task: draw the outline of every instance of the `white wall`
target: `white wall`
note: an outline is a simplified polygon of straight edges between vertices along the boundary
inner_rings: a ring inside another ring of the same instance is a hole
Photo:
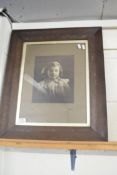
[[[106,81],[107,97],[107,105],[108,121],[108,137],[110,141],[117,141],[117,50],[105,50],[105,65],[106,77]],[[117,35],[117,32],[116,33]]]
[[[105,66],[105,70],[106,84],[107,102],[107,106],[108,120],[108,136],[110,141],[117,141],[117,117],[116,119],[117,113],[117,78],[117,58],[117,29],[113,29],[109,30],[109,29],[106,30],[107,29],[103,30],[103,34],[104,48]]]
[[[0,175],[49,175],[47,174],[55,175],[53,174],[60,175],[73,175],[71,174],[78,175],[107,175],[117,175],[117,168],[116,164],[117,160],[117,151],[109,152],[111,151],[77,151],[76,167],[75,171],[71,171],[70,166],[70,156],[68,150],[59,150],[37,149],[24,149],[4,148],[0,148]],[[106,84],[107,96],[108,118],[109,136],[109,140],[117,141],[117,118],[116,120],[117,113],[117,109],[116,111],[117,105],[117,68],[116,70],[117,64],[117,29],[103,29],[104,52],[105,56],[105,66]],[[82,21],[81,23],[72,22],[67,23],[63,23],[56,24],[61,27],[77,26],[82,25]],[[0,61],[1,65],[0,70],[2,73],[3,71],[2,67],[4,66],[5,59],[6,54],[1,57],[5,58]],[[84,24],[86,25],[95,26],[96,21],[89,21]],[[14,24],[13,27],[18,29],[18,26],[26,28],[26,24]],[[39,23],[38,27],[47,28],[48,26],[47,24]],[[1,30],[1,34],[5,36],[10,30]],[[6,44],[5,43],[4,47],[5,52],[7,49],[6,47],[8,43],[8,35],[5,40]],[[107,25],[110,23],[107,21],[101,22],[102,25]],[[54,22],[51,26],[57,27]],[[34,27],[35,25],[28,24],[28,26]],[[0,22],[0,26],[2,29],[3,24]],[[3,77],[3,72],[1,76],[1,78]],[[6,29],[9,28],[7,25]],[[116,20],[115,24],[117,23]],[[0,52],[1,54],[1,49]]]
[[[111,175],[117,175],[117,169],[116,165],[117,159],[117,153],[115,152],[106,152],[100,151],[102,152],[90,151],[91,152],[85,151],[78,151],[77,154],[76,164],[75,171],[71,171],[69,151],[59,150],[44,150],[38,149],[34,150],[30,149],[14,149],[10,148],[12,149],[6,149],[5,153],[4,162],[4,174],[2,175]]]
[[[1,93],[2,87],[3,77],[5,68],[6,58],[7,60],[8,48],[9,42],[11,31],[11,26],[7,18],[5,17],[0,17],[0,100],[1,98]]]

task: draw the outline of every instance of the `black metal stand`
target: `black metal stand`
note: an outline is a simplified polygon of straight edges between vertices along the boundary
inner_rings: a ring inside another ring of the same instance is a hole
[[[71,170],[74,171],[75,169],[75,164],[77,156],[76,155],[76,150],[70,150],[70,154],[71,162]]]

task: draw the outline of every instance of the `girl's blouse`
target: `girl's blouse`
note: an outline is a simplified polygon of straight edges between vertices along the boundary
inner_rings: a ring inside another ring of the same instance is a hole
[[[47,94],[54,96],[63,96],[67,93],[68,93],[70,87],[69,86],[69,79],[61,79],[60,77],[58,78],[53,80],[49,79],[44,80],[39,82],[38,84],[38,88],[42,93],[46,95]]]

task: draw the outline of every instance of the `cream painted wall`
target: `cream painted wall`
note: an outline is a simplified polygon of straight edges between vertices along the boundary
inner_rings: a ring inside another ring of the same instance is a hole
[[[111,151],[77,151],[76,167],[75,171],[71,171],[70,166],[70,158],[68,150],[59,150],[37,149],[24,149],[4,148],[0,148],[0,175],[49,175],[47,174],[56,175],[73,175],[71,174],[78,175],[108,175],[112,174],[113,175],[117,175],[117,168],[116,164],[117,160],[117,151],[109,152]],[[104,56],[105,54],[105,66],[106,86],[107,96],[108,118],[109,136],[109,140],[117,141],[117,117],[116,119],[117,113],[117,90],[116,92],[117,86],[117,55],[117,29],[107,29],[103,28]],[[72,27],[76,26],[76,27],[80,26],[84,23],[85,26],[95,26],[97,22],[98,25],[109,27],[114,27],[114,23],[115,24],[117,24],[115,20],[113,24],[108,21],[85,21],[87,23],[77,22],[67,22],[51,23],[40,23],[32,25],[33,24],[13,24],[13,29],[18,29],[18,25],[20,29],[27,28],[27,26],[32,28],[37,26],[37,28],[60,27]],[[0,54],[2,59],[0,59],[0,80],[4,79],[3,78],[4,68],[7,52],[9,38],[10,32],[10,27],[7,20],[3,22],[3,19],[0,18],[0,34],[3,38],[4,44],[0,41],[0,47],[2,47],[2,50],[0,50]],[[3,31],[3,24],[6,24],[6,26]]]

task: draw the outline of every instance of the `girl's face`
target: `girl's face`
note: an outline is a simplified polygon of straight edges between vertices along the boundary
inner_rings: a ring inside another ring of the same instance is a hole
[[[48,71],[47,73],[49,78],[53,79],[57,79],[55,78],[59,77],[60,71],[59,66],[52,66]]]

